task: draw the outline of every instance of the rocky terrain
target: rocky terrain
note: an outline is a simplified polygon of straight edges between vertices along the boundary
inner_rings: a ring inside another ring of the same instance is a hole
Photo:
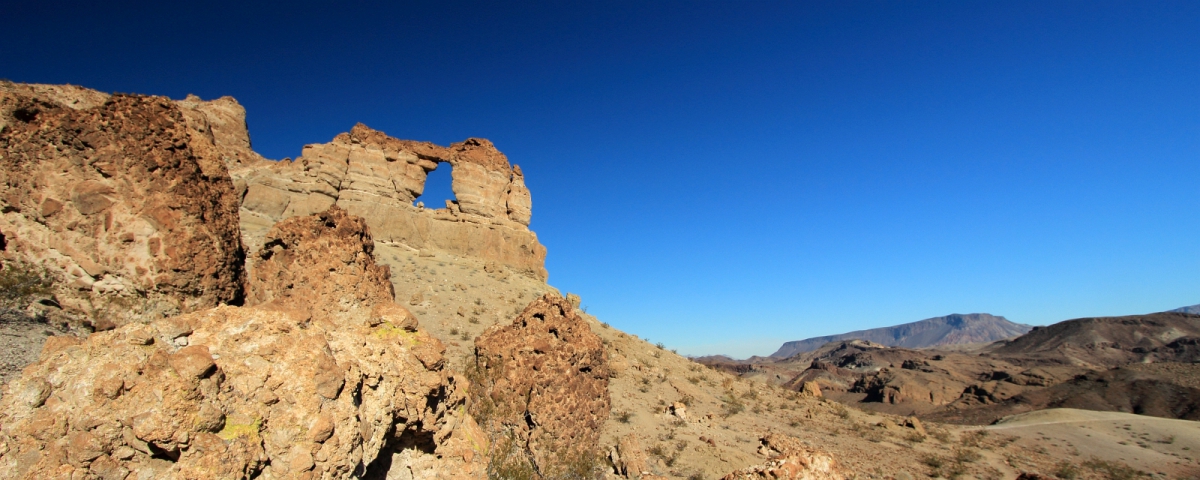
[[[865,340],[888,346],[895,346],[915,349],[948,345],[989,343],[1022,335],[1030,330],[1032,326],[1011,322],[1004,318],[987,314],[953,314],[895,326],[851,332],[843,334],[812,338],[784,343],[781,348],[771,355],[772,358],[787,358],[799,354],[815,350],[828,343],[846,340]]]
[[[777,384],[798,391],[815,382],[826,395],[842,402],[878,412],[916,415],[925,420],[963,424],[989,424],[1007,416],[1050,408],[1070,408],[1133,413],[1194,421],[1200,408],[1200,391],[1195,390],[1200,373],[1196,366],[1200,358],[1200,315],[1166,312],[1139,316],[1076,319],[1033,329],[1026,335],[969,349],[910,349],[861,340],[830,342],[818,349],[783,359],[758,358],[745,361],[709,357],[701,361],[739,376]]]
[[[614,328],[579,309],[580,299],[546,284],[545,251],[528,227],[533,205],[521,171],[485,139],[470,139],[447,147],[392,138],[360,125],[322,145],[308,145],[299,159],[273,163],[253,153],[241,108],[231,97],[210,101],[98,93],[77,87],[3,84],[0,114],[1,233],[0,330],[7,344],[5,386],[0,392],[0,478],[360,478],[393,479],[470,478],[815,479],[870,478],[1109,478],[1137,470],[1161,479],[1200,475],[1200,458],[1186,438],[1200,438],[1193,423],[1141,423],[1119,416],[1097,421],[1053,420],[1053,430],[1021,418],[986,428],[926,421],[907,412],[944,368],[966,387],[983,384],[1001,406],[1012,379],[1041,383],[1043,393],[1074,381],[1082,386],[1179,374],[1192,349],[1185,336],[1136,345],[1163,362],[1127,366],[1113,377],[1077,378],[1070,363],[1014,364],[1024,353],[943,353],[847,341],[736,374],[702,365]],[[419,204],[426,173],[444,162],[453,168],[455,201],[437,210]],[[859,388],[893,400],[894,411],[864,410]],[[1047,393],[1019,405],[1072,406]],[[1149,414],[1166,408],[1176,416],[1184,404],[1141,402]],[[1127,437],[1155,457],[1147,463],[1129,452]],[[1116,358],[1104,352],[1089,357],[1068,348],[1075,359]],[[1086,436],[1105,423],[1103,440]],[[947,388],[938,400],[961,401]]]

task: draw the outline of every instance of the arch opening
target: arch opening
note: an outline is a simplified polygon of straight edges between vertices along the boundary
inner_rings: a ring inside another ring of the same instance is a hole
[[[447,208],[447,201],[458,202],[452,188],[452,166],[445,162],[439,162],[434,170],[427,173],[423,193],[414,200],[413,205],[423,204],[424,208],[436,209]]]

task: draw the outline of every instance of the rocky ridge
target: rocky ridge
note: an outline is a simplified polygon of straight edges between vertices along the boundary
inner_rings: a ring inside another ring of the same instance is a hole
[[[328,143],[305,146],[302,155],[294,161],[250,163],[231,170],[234,180],[246,188],[242,203],[242,228],[252,251],[260,246],[259,235],[274,222],[293,216],[311,214],[336,204],[351,213],[365,218],[377,241],[400,244],[415,250],[437,250],[457,255],[490,260],[516,271],[545,281],[547,274],[544,267],[546,251],[528,227],[531,217],[531,197],[524,183],[523,172],[486,140],[474,138],[445,147],[426,142],[399,140],[360,124]],[[427,174],[443,163],[452,166],[452,189],[457,199],[436,210],[412,205],[423,192]]]
[[[921,348],[959,344],[988,343],[1011,338],[1025,333],[1034,327],[1009,321],[1003,317],[986,314],[953,314],[895,326],[851,332],[837,335],[817,337],[784,343],[770,358],[786,358],[798,354],[815,350],[828,343],[846,340],[865,340],[888,346],[895,346],[909,348]]]

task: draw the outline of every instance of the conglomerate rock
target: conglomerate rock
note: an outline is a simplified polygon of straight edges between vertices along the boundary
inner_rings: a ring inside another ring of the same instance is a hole
[[[418,328],[413,316],[392,302],[390,286],[369,254],[370,237],[360,220],[333,209],[318,216],[292,219],[279,226],[276,237],[288,248],[260,260],[259,272],[271,274],[252,283],[250,297],[263,302],[255,307],[220,307],[144,324],[133,324],[94,334],[84,342],[70,337],[51,337],[37,362],[26,369],[0,400],[0,478],[345,478],[353,475],[380,478],[476,478],[482,475],[486,436],[465,411],[464,381],[442,367],[442,343]],[[331,283],[307,289],[280,290],[286,281],[304,282],[326,272],[337,282],[358,274],[359,281],[342,286]]]
[[[549,293],[535,300],[509,325],[491,327],[476,340],[476,402],[472,408],[486,418],[485,427],[497,440],[496,445],[516,447],[507,452],[493,453],[493,462],[527,462],[533,466],[535,477],[558,478],[571,474],[588,475],[592,460],[597,459],[600,430],[610,413],[607,355],[600,339],[564,298]]]
[[[417,250],[433,249],[494,262],[536,278],[545,279],[545,250],[529,227],[532,201],[520,168],[512,165],[488,140],[472,138],[445,148],[431,143],[396,139],[360,124],[347,133],[337,135],[330,143],[305,146],[301,156],[294,161],[250,163],[232,170],[235,183],[247,185],[242,204],[242,224],[246,242],[254,252],[262,242],[258,237],[271,225],[284,218],[313,214],[336,204],[348,212],[365,218],[376,240],[403,244]],[[452,167],[452,188],[457,200],[440,209],[414,207],[413,203],[424,191],[427,174],[444,162]]]
[[[243,295],[244,259],[238,224],[239,198],[212,137],[190,126],[186,114],[174,101],[161,97],[108,95],[76,87],[0,83],[0,232],[6,258],[44,266],[61,280],[58,301],[70,310],[91,314],[99,311],[112,323],[144,320],[240,301]]]
[[[387,266],[376,264],[372,256],[374,245],[368,228],[362,218],[350,215],[335,205],[327,210],[313,215],[289,218],[274,226],[266,236],[265,247],[255,255],[255,267],[251,276],[247,306],[272,303],[278,307],[293,310],[300,316],[317,320],[348,316],[367,317],[365,310],[375,305],[393,305],[394,294]]]
[[[743,469],[726,475],[723,480],[775,479],[780,480],[843,480],[845,477],[832,457],[826,453],[807,447],[798,439],[782,434],[770,433],[761,438],[760,452],[768,456],[768,461],[764,464]]]

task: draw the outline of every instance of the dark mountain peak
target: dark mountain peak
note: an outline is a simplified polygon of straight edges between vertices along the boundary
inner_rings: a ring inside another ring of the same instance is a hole
[[[1177,313],[1200,314],[1200,304],[1184,307],[1171,310],[1168,312]]]
[[[1012,322],[1001,316],[996,316],[985,313],[957,314],[958,313],[895,326],[850,332],[845,334],[817,337],[785,343],[778,351],[770,356],[776,358],[786,358],[797,354],[816,350],[826,343],[849,340],[863,340],[886,346],[897,346],[909,348],[921,348],[942,345],[972,343],[987,343],[1014,337],[1028,332],[1032,326]]]

